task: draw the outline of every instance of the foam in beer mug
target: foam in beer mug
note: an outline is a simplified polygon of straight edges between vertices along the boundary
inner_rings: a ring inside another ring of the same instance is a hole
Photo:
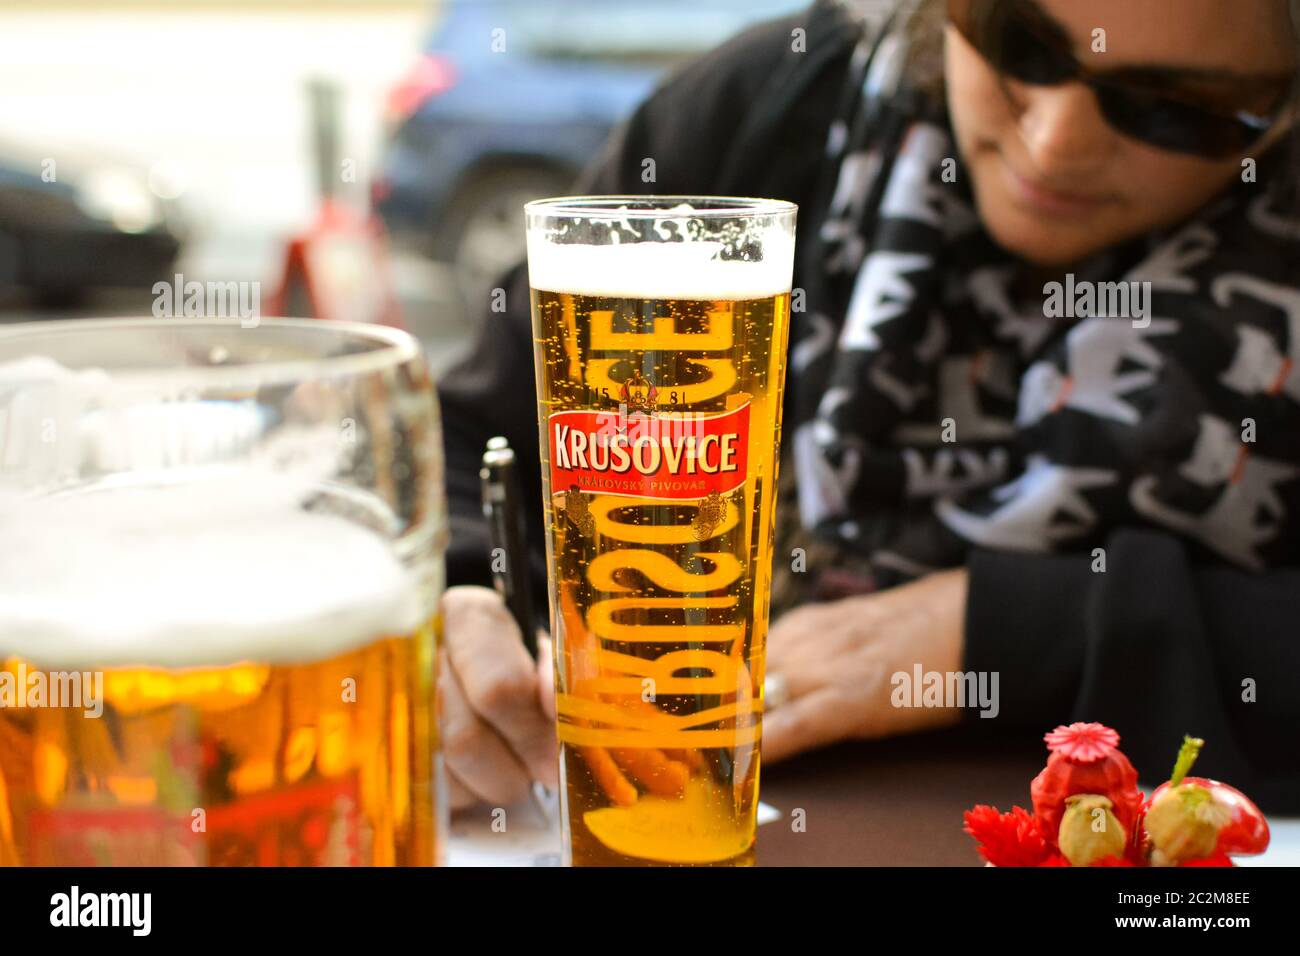
[[[127,665],[182,667],[219,666],[245,660],[303,662],[324,659],[389,634],[410,632],[421,623],[418,592],[409,573],[380,534],[338,516],[302,510],[299,482],[279,482],[271,475],[227,473],[216,477],[161,486],[124,487],[0,502],[0,637],[0,657],[19,656],[44,667],[105,667]]]

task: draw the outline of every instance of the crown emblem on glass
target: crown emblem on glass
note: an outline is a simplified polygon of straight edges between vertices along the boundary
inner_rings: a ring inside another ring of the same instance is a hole
[[[643,377],[640,369],[634,369],[631,375],[623,384],[620,390],[620,400],[630,410],[638,409],[647,412],[652,412],[657,404],[658,390],[653,383]]]

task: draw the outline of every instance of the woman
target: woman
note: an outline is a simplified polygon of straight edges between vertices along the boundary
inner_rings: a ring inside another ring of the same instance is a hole
[[[1214,0],[919,0],[882,25],[862,26],[837,2],[752,30],[674,75],[620,129],[575,192],[756,195],[790,199],[801,205],[795,285],[805,300],[792,325],[763,747],[768,761],[843,739],[906,733],[959,721],[959,707],[896,707],[894,674],[971,671],[999,676],[992,726],[1038,729],[1076,718],[1116,724],[1137,766],[1156,775],[1184,731],[1212,739],[1204,770],[1243,786],[1268,807],[1300,809],[1300,768],[1293,738],[1300,711],[1293,623],[1300,611],[1300,218],[1289,173],[1297,166],[1290,139],[1300,13],[1284,0],[1237,5],[1229,18]],[[457,802],[516,799],[530,777],[554,784],[555,744],[545,694],[494,594],[466,585],[446,596],[445,744]],[[477,459],[489,434],[506,434],[524,462],[538,460],[533,405],[503,400],[513,383],[532,380],[526,270],[516,269],[507,285],[508,314],[489,316],[479,347],[441,386],[453,513],[452,583],[486,583],[488,546],[477,516]],[[540,508],[530,514],[541,591]],[[540,476],[528,474],[527,502],[540,502]]]

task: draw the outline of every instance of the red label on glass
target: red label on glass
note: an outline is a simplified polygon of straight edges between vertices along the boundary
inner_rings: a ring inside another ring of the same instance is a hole
[[[585,492],[676,500],[696,500],[713,493],[726,494],[745,484],[749,438],[750,406],[749,402],[721,414],[572,410],[553,413],[548,419],[551,489],[553,494],[577,490]]]
[[[30,864],[36,866],[193,866],[204,862],[202,835],[193,831],[189,815],[154,807],[74,806],[34,809],[29,817]]]
[[[43,866],[356,866],[365,860],[366,830],[360,809],[357,782],[351,778],[319,780],[244,796],[206,811],[203,817],[156,807],[70,806],[36,810],[30,814],[31,864]]]
[[[245,796],[212,810],[207,816],[210,835],[210,866],[359,866],[363,860],[362,823],[356,782],[349,777],[334,780],[324,779]]]

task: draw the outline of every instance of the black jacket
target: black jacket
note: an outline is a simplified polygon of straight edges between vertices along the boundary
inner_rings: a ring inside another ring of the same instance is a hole
[[[975,552],[971,557],[965,658],[968,669],[1000,672],[1000,715],[995,720],[975,720],[993,731],[1040,735],[1060,723],[1093,719],[1115,727],[1145,782],[1165,780],[1185,732],[1208,741],[1195,772],[1232,782],[1275,813],[1300,810],[1300,568],[1257,574],[1194,564],[1180,538],[1143,528],[1119,531],[1107,542],[1105,571],[1093,571],[1091,556]],[[619,128],[573,189],[575,193],[716,194],[786,198],[800,204],[799,238],[819,227],[823,146],[856,37],[835,4],[819,2],[803,14],[756,26],[675,73]],[[478,468],[485,441],[497,433],[506,436],[520,458],[537,608],[546,608],[538,420],[526,267],[521,264],[505,277],[505,312],[484,311],[475,348],[440,384],[452,536],[448,562],[449,584],[490,584],[487,533],[480,514]],[[645,160],[653,160],[654,181],[644,181]],[[807,31],[799,48],[795,29]]]

